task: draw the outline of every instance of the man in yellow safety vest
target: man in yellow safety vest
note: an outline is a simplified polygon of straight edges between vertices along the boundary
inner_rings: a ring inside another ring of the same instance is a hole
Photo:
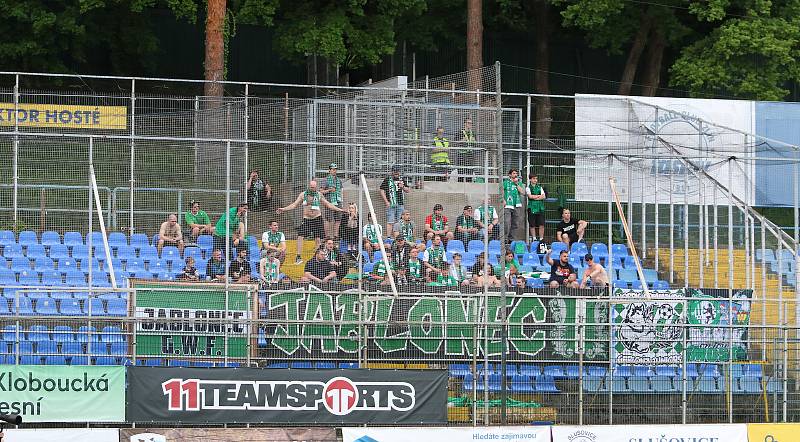
[[[433,139],[434,144],[434,148],[431,154],[431,161],[435,172],[443,173],[445,176],[449,171],[450,162],[449,155],[449,140],[444,135],[444,127],[438,126],[436,134]]]

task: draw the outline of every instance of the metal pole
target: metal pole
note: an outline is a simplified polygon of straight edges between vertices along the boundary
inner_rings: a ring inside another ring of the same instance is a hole
[[[244,128],[243,130],[244,140],[250,140],[249,139],[249,82],[245,84],[244,109]],[[249,158],[249,143],[245,141],[244,146],[244,162],[245,168],[243,178],[243,188],[246,188],[246,183],[249,176],[248,172],[250,171]],[[247,214],[245,216],[245,231],[248,232],[249,222],[249,218]]]
[[[698,258],[699,270],[699,287],[705,287],[704,282],[704,276],[706,263],[705,258],[705,251],[706,249],[704,241],[704,228],[705,230],[703,215],[703,208],[705,204],[704,187],[699,174],[696,175],[698,186],[698,249],[699,254]]]
[[[531,171],[530,169],[531,165],[530,157],[531,153],[531,122],[532,118],[531,114],[532,100],[530,95],[527,96],[526,113],[526,155],[527,159],[526,164],[527,165],[524,179],[527,181]],[[525,228],[525,238],[526,244],[530,244],[530,228]],[[523,197],[526,203],[525,209],[527,210],[527,206],[531,201],[527,197]]]
[[[766,324],[767,320],[766,316],[767,308],[767,303],[766,296],[767,298],[766,277],[766,270],[765,261],[760,264],[761,270],[761,292],[762,314],[761,322],[762,328],[762,351],[761,360],[766,360],[767,335]],[[761,225],[761,242],[762,258],[765,254],[766,244],[766,228],[763,222]]]
[[[612,286],[615,279],[614,275],[613,258],[613,217],[612,204],[613,196],[612,192],[608,192],[607,213],[608,226],[607,229],[607,236],[608,260],[606,264],[611,280]],[[610,179],[613,168],[613,155],[609,154],[608,159],[607,179],[610,184]]]
[[[229,283],[230,251],[230,245],[231,241],[230,232],[230,210],[231,202],[230,193],[231,189],[230,174],[230,141],[226,141],[226,157],[225,161],[226,173],[225,209],[226,220],[225,225],[225,238],[226,242],[225,247],[225,289],[227,294]]]
[[[488,402],[488,368],[489,364],[488,349],[489,342],[488,335],[488,326],[489,322],[488,313],[488,281],[484,277],[483,292],[483,303],[484,307],[483,324],[484,343],[483,348],[483,365],[484,369],[483,378],[484,405],[483,409],[484,417],[483,421],[485,425],[489,425]],[[484,217],[489,224],[493,219],[489,204],[488,188],[489,178],[489,156],[490,152],[488,148],[485,149],[484,178]],[[489,264],[488,254],[489,234],[487,228],[484,237],[484,266],[483,271],[484,275],[488,275],[488,270]],[[502,224],[499,224],[494,228],[499,228],[502,233]],[[498,219],[502,223],[502,218]]]
[[[639,174],[640,176],[640,182],[641,186],[640,195],[641,221],[642,222],[641,229],[642,246],[641,249],[641,258],[647,258],[646,233],[646,201],[644,193],[645,193],[645,184],[644,167],[642,167]],[[630,222],[633,223],[633,217]]]
[[[734,282],[733,273],[734,268],[733,245],[733,197],[732,193],[733,179],[732,169],[733,165],[731,162],[734,158],[730,158],[728,164],[728,240],[728,288],[733,289]]]
[[[88,234],[87,242],[88,252],[88,270],[87,274],[88,278],[88,303],[89,301],[88,313],[90,319],[92,312],[93,282],[93,264],[94,260],[93,241],[93,208],[94,201],[91,186],[92,177],[91,173],[93,165],[93,137],[90,137],[88,145],[88,161],[89,165],[88,176]],[[87,335],[87,347],[91,345],[91,339]],[[88,347],[86,352],[91,354],[91,351]]]
[[[684,230],[683,234],[684,238],[684,287],[688,288],[689,284],[689,213],[688,190],[688,172],[689,174],[688,166],[684,166],[683,182],[684,198],[684,211],[683,216]]]
[[[502,341],[501,362],[501,425],[507,425],[507,396],[508,398],[506,368],[507,361],[508,329],[506,310],[507,298],[506,288],[507,286],[507,279],[505,276],[505,271],[506,265],[505,261],[506,245],[507,239],[505,235],[504,215],[500,222],[503,226],[500,231],[501,237],[501,254],[499,259],[502,272],[501,276],[501,310],[501,337]],[[503,152],[502,111],[501,77],[500,66],[500,61],[495,61],[496,89],[496,122],[496,141],[498,152],[498,163],[502,172],[504,163]]]
[[[131,123],[130,134],[131,134],[130,149],[130,154],[129,203],[129,235],[135,234],[134,213],[134,209],[135,199],[134,195],[135,191],[135,143],[134,139],[135,135],[136,111],[135,79],[131,79],[131,115],[130,119]]]
[[[713,190],[714,216],[714,220],[713,224],[714,228],[713,240],[714,244],[714,287],[719,289],[719,266],[715,264],[719,264],[719,239],[718,235],[719,213],[719,206],[717,202],[717,190],[718,186],[714,183]]]
[[[13,141],[12,175],[13,185],[12,205],[13,209],[13,228],[16,234],[18,228],[18,167],[19,145],[19,139],[17,134],[19,131],[19,120],[18,116],[19,98],[19,75],[15,75],[14,96],[14,131],[15,133]]]
[[[800,181],[797,179],[800,178],[798,159],[796,158],[793,169],[794,173],[793,197],[794,207],[794,238],[795,242],[799,242],[800,240],[800,189],[797,187],[800,186]],[[798,157],[798,151],[795,151],[795,157]]]
[[[669,226],[669,246],[670,250],[669,263],[669,272],[670,284],[674,284],[675,267],[674,269],[675,262],[674,233],[675,235],[674,210],[673,198],[674,190],[674,162],[670,159],[669,184],[669,215],[670,219]]]

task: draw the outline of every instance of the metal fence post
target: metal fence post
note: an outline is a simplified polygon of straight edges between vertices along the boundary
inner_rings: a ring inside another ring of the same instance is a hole
[[[19,76],[18,73],[15,77],[15,82],[13,95],[14,103],[14,128],[13,149],[12,168],[13,192],[12,197],[13,219],[13,228],[15,233],[19,230],[18,221],[18,190],[19,185],[18,180],[19,135],[19,118],[18,113],[19,109]]]
[[[129,184],[130,188],[129,197],[129,235],[135,234],[134,211],[135,198],[134,194],[135,190],[135,139],[136,133],[135,129],[136,121],[136,97],[135,92],[136,80],[131,78],[131,93],[130,98],[131,104],[131,108],[130,125],[131,123],[130,134],[131,138],[130,143],[130,175]]]

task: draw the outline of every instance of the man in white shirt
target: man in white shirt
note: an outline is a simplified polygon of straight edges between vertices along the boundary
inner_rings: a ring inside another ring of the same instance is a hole
[[[279,226],[277,221],[272,221],[270,224],[270,229],[262,234],[262,250],[268,253],[270,252],[274,252],[276,256],[282,264],[284,261],[287,247],[284,233],[279,231]]]

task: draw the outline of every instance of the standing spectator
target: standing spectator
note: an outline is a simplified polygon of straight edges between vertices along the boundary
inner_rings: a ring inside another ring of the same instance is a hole
[[[353,203],[348,203],[348,211],[340,225],[339,234],[340,238],[345,242],[350,258],[354,260],[357,259],[359,235],[359,216],[357,206]]]
[[[334,239],[330,238],[326,238],[323,246],[322,247],[325,254],[325,257],[332,266],[337,275],[344,275],[343,269],[344,263],[341,258],[339,250],[337,250]]]
[[[183,280],[191,281],[195,281],[199,280],[199,275],[198,271],[195,267],[195,261],[193,257],[190,256],[185,259],[185,266],[182,270],[176,277],[176,279]]]
[[[544,239],[545,217],[545,206],[544,201],[546,197],[544,189],[538,182],[538,176],[534,173],[530,173],[528,186],[526,187],[527,205],[527,217],[530,234],[533,241]]]
[[[329,174],[322,183],[321,188],[321,192],[332,205],[341,208],[342,204],[342,182],[337,175],[337,164],[332,162],[329,166]],[[343,216],[342,212],[330,210],[325,210],[325,229],[327,237],[336,239],[339,234],[339,227]]]
[[[406,276],[406,281],[409,283],[423,283],[425,279],[423,272],[424,263],[419,259],[419,249],[415,248],[411,248],[409,253],[408,268]]]
[[[509,169],[508,177],[503,178],[502,186],[504,202],[504,227],[506,238],[506,242],[509,243],[514,239],[518,224],[518,217],[517,208],[522,208],[521,195],[526,193],[520,182],[519,172],[516,168]]]
[[[248,212],[248,203],[242,202],[236,207],[231,207],[226,215],[224,212],[217,222],[214,229],[214,248],[222,250],[225,249],[226,223],[229,224],[229,231],[232,249],[243,248],[247,248],[247,243],[244,241],[246,233],[244,224],[241,219]]]
[[[410,212],[406,211],[403,211],[400,221],[396,223],[393,230],[395,238],[404,237],[409,244],[413,244],[415,239],[414,235],[415,229],[415,225],[411,218]]]
[[[320,247],[316,252],[314,257],[305,263],[304,274],[300,281],[302,283],[309,283],[313,282],[318,284],[325,283],[336,279],[337,275],[330,263],[325,257],[325,251]]]
[[[345,212],[347,211],[335,206],[328,202],[317,188],[317,182],[313,180],[309,182],[308,189],[300,193],[294,202],[285,207],[279,208],[275,211],[279,214],[293,209],[301,205],[303,209],[302,214],[302,222],[297,231],[297,244],[295,264],[303,263],[301,257],[303,241],[305,237],[312,237],[315,241],[316,248],[319,248],[321,240],[325,234],[321,211],[323,205],[330,210],[340,212]]]
[[[183,251],[184,245],[181,228],[177,221],[177,215],[173,214],[170,214],[165,222],[161,224],[159,232],[159,237],[157,245],[159,256],[164,246],[177,246],[181,254]]]
[[[396,270],[398,277],[398,279],[405,280],[412,248],[407,242],[405,238],[402,235],[397,237],[396,241],[394,241],[389,251],[392,268]]]
[[[452,256],[452,263],[449,267],[449,277],[458,285],[468,285],[470,281],[468,277],[467,269],[462,263],[462,258],[461,254],[456,252]]]
[[[206,270],[206,274],[207,278],[213,281],[220,282],[224,282],[225,276],[225,263],[222,259],[222,252],[219,248],[215,248],[212,253],[212,255],[207,264]]]
[[[371,214],[367,214],[367,222],[363,228],[364,249],[369,255],[371,260],[373,252],[380,249],[379,243],[382,236],[382,228],[380,224],[373,222]]]
[[[270,186],[259,177],[259,172],[256,170],[252,170],[246,185],[247,201],[251,209],[256,212],[260,212],[265,210],[268,202],[271,197],[272,190]]]
[[[495,240],[499,238],[499,228],[497,227],[499,223],[499,219],[497,211],[492,205],[483,204],[475,209],[473,217],[480,222],[481,227],[480,234],[482,236],[488,235],[490,240]]]
[[[280,269],[281,263],[277,256],[277,252],[271,249],[264,254],[259,263],[259,275],[262,282],[269,284],[281,282],[285,282],[287,280],[281,277]]]
[[[192,201],[190,204],[190,211],[184,213],[185,223],[190,230],[190,233],[192,242],[196,242],[197,237],[202,234],[214,234],[214,228],[209,217],[205,211],[200,210],[200,203],[196,201]]]
[[[252,269],[249,261],[247,257],[248,252],[246,248],[240,248],[237,257],[234,261],[232,261],[229,267],[229,275],[233,283],[249,283],[251,278]]]
[[[386,177],[381,184],[379,189],[382,198],[386,206],[387,220],[387,234],[391,239],[393,230],[393,225],[399,221],[401,216],[404,211],[404,193],[410,192],[410,188],[404,178],[400,176],[400,170],[398,166],[394,165],[391,169],[391,175]]]
[[[280,260],[281,264],[284,261],[287,247],[284,233],[280,231],[278,221],[271,221],[269,230],[262,234],[262,250],[268,253],[274,252],[276,257]]]
[[[588,222],[584,220],[572,220],[570,209],[564,209],[562,213],[562,219],[557,226],[556,235],[558,241],[564,242],[567,246],[569,248],[573,243],[582,241]]]
[[[580,288],[592,287],[599,288],[606,288],[610,283],[608,275],[604,267],[598,263],[594,262],[593,257],[589,252],[584,257],[587,266],[584,272],[583,277],[580,284]]]
[[[554,261],[551,256],[552,251],[548,252],[545,256],[547,263],[551,265],[549,284],[549,287],[554,288],[564,287],[571,288],[578,288],[579,286],[576,280],[576,270],[569,262],[569,253],[565,250],[561,250],[558,261]]]
[[[428,282],[434,282],[441,276],[446,276],[447,272],[448,259],[443,245],[441,236],[437,234],[433,238],[431,247],[426,250],[425,251],[423,259],[426,269],[426,275]]]
[[[454,238],[453,234],[450,230],[447,217],[443,213],[443,206],[438,203],[434,205],[432,214],[427,216],[425,222],[425,240],[433,240],[434,236],[441,236],[446,241]]]
[[[439,126],[433,140],[433,149],[431,155],[431,162],[433,167],[434,173],[441,173],[443,176],[443,180],[446,180],[447,175],[450,171],[449,146],[449,141],[445,136],[443,127]]]
[[[460,172],[461,175],[474,175],[475,171],[474,167],[476,162],[476,138],[473,129],[472,119],[468,116],[464,122],[464,126],[461,132],[461,144],[464,149],[460,156],[460,164],[462,168]]]
[[[482,227],[481,223],[473,217],[473,210],[472,206],[468,205],[463,207],[463,213],[457,217],[456,226],[456,230],[454,238],[461,241],[466,245],[467,245],[470,240],[475,240],[479,239],[479,232]]]

